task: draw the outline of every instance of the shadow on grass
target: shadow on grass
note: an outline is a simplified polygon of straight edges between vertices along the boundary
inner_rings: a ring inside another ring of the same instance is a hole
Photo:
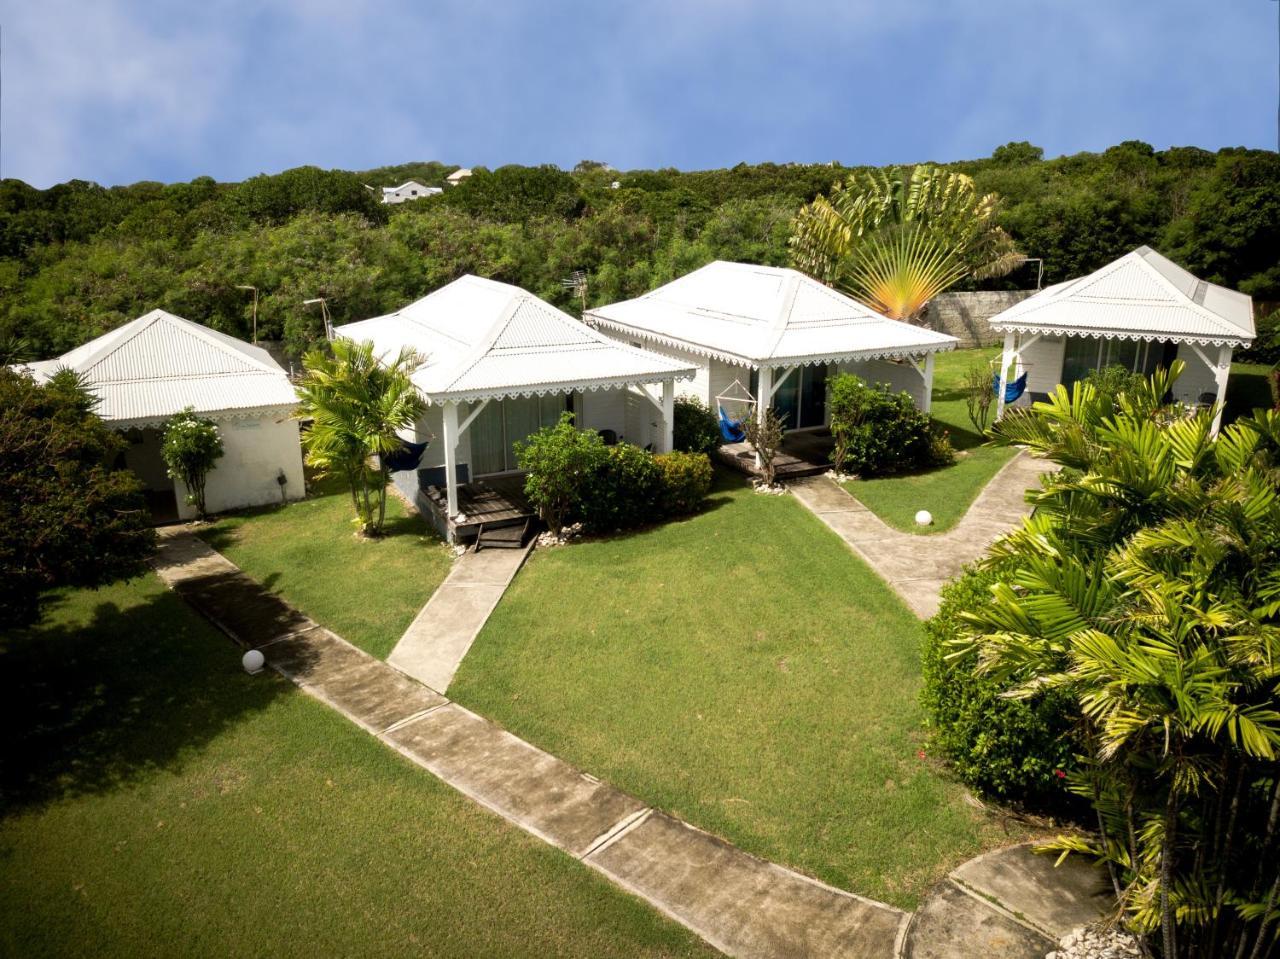
[[[5,816],[62,798],[118,790],[162,770],[177,771],[220,733],[268,706],[291,688],[272,676],[247,676],[240,666],[240,651],[171,592],[158,590],[124,609],[112,601],[97,603],[86,623],[73,625],[49,622],[13,633],[4,640],[0,690],[5,706],[7,748],[0,774],[0,802]]]

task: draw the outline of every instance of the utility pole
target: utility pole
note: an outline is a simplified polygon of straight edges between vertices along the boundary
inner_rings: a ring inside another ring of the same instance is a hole
[[[250,285],[237,285],[236,288],[242,290],[249,290],[253,292],[252,311],[252,342],[256,345],[258,336],[257,329],[258,303],[258,290],[256,286]]]
[[[304,305],[313,305],[318,303],[321,307],[322,316],[327,340],[333,340],[333,330],[329,313],[327,307],[327,303],[325,297],[317,297],[303,301]]]

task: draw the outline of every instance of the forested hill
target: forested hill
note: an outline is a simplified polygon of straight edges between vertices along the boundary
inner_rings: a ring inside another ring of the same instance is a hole
[[[456,166],[419,162],[355,173],[306,167],[226,185],[207,178],[177,184],[141,183],[113,189],[76,181],[41,191],[15,180],[0,181],[0,350],[8,357],[38,358],[58,354],[157,306],[241,337],[249,337],[251,295],[237,285],[259,287],[259,336],[284,340],[295,353],[322,333],[321,315],[302,300],[324,296],[336,324],[388,312],[468,272],[515,283],[574,312],[577,298],[560,282],[574,270],[586,271],[592,305],[634,296],[715,258],[784,265],[790,220],[799,207],[849,171],[837,165],[745,165],[714,171],[617,171],[586,161],[568,173],[552,167],[483,169],[440,196],[385,208],[365,185],[393,185],[411,177],[435,186]],[[987,159],[949,164],[1005,198],[1001,220],[1026,255],[1043,258],[1046,284],[1087,272],[1143,243],[1150,244],[1201,276],[1267,300],[1280,300],[1280,155],[1265,151],[1177,148],[1160,152],[1141,142],[1127,142],[1106,151],[1045,160],[1029,143],[1008,144]],[[1030,268],[1001,283],[1033,285]]]

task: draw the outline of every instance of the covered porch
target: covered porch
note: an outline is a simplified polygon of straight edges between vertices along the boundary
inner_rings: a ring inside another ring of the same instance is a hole
[[[531,526],[536,522],[536,510],[532,507],[524,493],[525,476],[521,472],[486,477],[458,484],[455,491],[457,506],[456,513],[449,514],[447,487],[440,485],[430,485],[423,488],[423,493],[433,514],[437,528],[442,528],[448,541],[465,543],[476,540],[482,531]]]
[[[830,456],[834,441],[828,428],[810,430],[793,430],[785,434],[782,444],[774,459],[775,476],[781,481],[822,474],[831,469]],[[724,443],[717,451],[717,458],[726,465],[749,476],[757,477],[763,474],[753,448],[746,442]]]

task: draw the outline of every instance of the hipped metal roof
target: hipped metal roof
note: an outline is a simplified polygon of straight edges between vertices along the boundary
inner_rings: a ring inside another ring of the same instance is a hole
[[[462,401],[598,389],[692,377],[696,370],[685,364],[612,340],[528,292],[509,284],[467,275],[394,313],[337,327],[334,334],[356,341],[372,341],[379,357],[390,360],[406,347],[426,358],[411,380],[431,402]]]
[[[79,372],[101,402],[95,411],[114,427],[155,425],[189,406],[202,415],[244,416],[256,412],[277,411],[286,414],[298,401],[286,373],[265,350],[162,310],[154,310],[55,359],[25,365],[38,380],[45,381],[63,366]]]
[[[997,330],[1031,333],[1074,335],[1139,340],[1180,342],[1220,346],[1244,346],[1256,337],[1251,299],[1246,295],[1202,280],[1145,245],[1086,276],[1052,286],[1024,300],[993,318],[990,325]]]
[[[955,337],[884,317],[857,301],[793,269],[716,261],[642,296],[588,311],[587,319],[603,328],[740,365],[800,365],[831,361],[910,357],[955,349]]]

